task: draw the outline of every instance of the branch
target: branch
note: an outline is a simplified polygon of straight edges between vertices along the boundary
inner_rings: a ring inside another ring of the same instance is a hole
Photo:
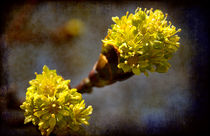
[[[102,52],[98,60],[95,64],[93,68],[90,72],[88,76],[89,77],[84,78],[76,87],[79,93],[88,93],[92,92],[92,88],[95,87],[104,87],[104,86],[112,84],[118,81],[122,81],[127,79],[134,75],[132,72],[125,72],[117,67],[118,63],[119,53],[117,49],[114,46],[110,45],[108,47],[104,48],[102,48]]]

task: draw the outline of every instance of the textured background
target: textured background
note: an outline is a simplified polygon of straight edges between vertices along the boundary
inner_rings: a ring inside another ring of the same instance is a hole
[[[35,127],[24,126],[21,118],[23,113],[18,110],[18,104],[15,100],[24,101],[26,89],[29,86],[28,81],[35,78],[34,72],[41,73],[43,65],[47,65],[51,69],[56,69],[58,73],[66,79],[71,79],[71,86],[76,86],[90,71],[97,60],[100,53],[102,43],[101,41],[106,35],[108,29],[112,23],[111,17],[125,15],[126,11],[133,13],[137,7],[146,8],[161,9],[164,13],[168,13],[168,19],[178,28],[183,30],[178,34],[181,38],[181,47],[170,61],[172,66],[168,73],[161,74],[157,73],[150,73],[148,78],[143,75],[138,76],[134,76],[126,81],[118,82],[112,85],[101,88],[95,88],[91,94],[82,94],[85,100],[87,105],[92,105],[94,110],[90,120],[90,126],[85,127],[85,132],[80,134],[99,135],[175,135],[201,134],[207,132],[207,112],[205,107],[208,105],[207,79],[208,47],[206,9],[203,5],[195,2],[185,1],[179,2],[173,1],[169,2],[163,1],[125,1],[119,2],[105,1],[101,2],[93,1],[35,1],[23,1],[21,3],[15,2],[7,3],[2,10],[1,35],[1,109],[1,125],[0,134],[7,135],[40,135]],[[76,19],[81,20],[84,24],[84,30],[82,34],[77,37],[73,37],[61,43],[56,43],[50,36],[51,32],[56,30],[60,26],[70,19]],[[14,35],[6,40],[6,35]],[[9,10],[3,9],[7,7]]]

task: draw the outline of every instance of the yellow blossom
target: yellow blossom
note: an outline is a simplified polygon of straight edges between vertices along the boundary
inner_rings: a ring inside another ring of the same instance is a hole
[[[168,61],[177,50],[180,44],[179,41],[180,37],[176,33],[182,30],[180,29],[176,30],[176,27],[171,24],[171,22],[167,22],[167,14],[163,15],[162,11],[158,10],[153,11],[153,9],[147,10],[142,10],[141,8],[137,8],[134,15],[127,12],[125,16],[120,17],[113,17],[112,20],[116,23],[111,26],[113,28],[108,30],[108,34],[106,38],[102,40],[103,44],[103,49],[111,45],[116,47],[119,53],[118,68],[122,69],[125,72],[132,72],[137,75],[142,72],[146,75],[148,75],[147,71],[154,72],[167,72],[170,66]]]
[[[92,106],[85,107],[84,101],[81,94],[77,92],[77,89],[70,89],[69,86],[70,80],[64,80],[61,76],[57,75],[56,70],[51,70],[46,66],[44,66],[42,74],[36,74],[36,78],[29,82],[31,86],[27,88],[26,97],[26,101],[19,107],[25,111],[24,116],[25,114],[25,119],[24,123],[32,122],[34,125],[38,125],[42,135],[49,135],[53,131],[58,132],[76,130],[83,124],[88,125],[89,114],[92,114]],[[75,111],[79,111],[76,114]]]

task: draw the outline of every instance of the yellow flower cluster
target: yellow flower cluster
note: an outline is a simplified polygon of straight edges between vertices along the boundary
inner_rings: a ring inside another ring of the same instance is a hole
[[[24,116],[25,114],[25,124],[32,121],[33,125],[38,125],[42,135],[49,135],[54,129],[56,133],[68,130],[73,131],[78,130],[82,124],[88,125],[89,114],[92,114],[92,106],[85,107],[84,101],[81,94],[77,92],[77,89],[70,89],[69,86],[70,80],[64,80],[61,76],[57,75],[56,70],[51,70],[46,66],[44,66],[42,74],[36,74],[36,79],[34,79],[29,82],[31,86],[27,89],[26,96],[26,101],[19,107],[25,111]]]
[[[143,71],[145,75],[149,75],[147,71],[155,72],[167,72],[170,66],[168,61],[177,50],[179,46],[179,41],[180,37],[174,34],[182,30],[180,29],[176,30],[176,27],[166,21],[167,15],[168,14],[164,15],[159,9],[154,11],[152,9],[148,10],[142,10],[141,8],[137,8],[134,15],[127,12],[125,16],[120,17],[113,17],[112,20],[116,23],[111,26],[113,28],[108,30],[108,34],[106,38],[102,41],[105,48],[110,45],[115,46],[118,50],[120,55],[119,56],[118,68],[120,68],[125,72],[132,72],[137,75]]]

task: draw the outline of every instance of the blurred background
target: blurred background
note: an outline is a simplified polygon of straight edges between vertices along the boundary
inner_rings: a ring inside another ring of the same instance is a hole
[[[56,69],[58,74],[63,76],[66,79],[71,79],[71,87],[76,86],[83,78],[87,77],[89,72],[97,60],[101,50],[102,40],[107,35],[107,31],[113,23],[110,17],[126,15],[126,10],[134,14],[136,7],[159,9],[168,14],[168,18],[174,26],[183,30],[178,34],[181,38],[181,45],[178,51],[170,61],[172,66],[168,72],[163,74],[157,73],[150,73],[148,78],[143,75],[130,77],[130,79],[101,88],[94,88],[92,93],[83,95],[87,105],[92,105],[94,110],[90,120],[90,125],[85,127],[78,135],[84,135],[103,136],[110,135],[114,136],[129,135],[175,135],[179,136],[203,134],[207,132],[208,115],[207,108],[209,104],[208,101],[207,76],[209,72],[207,67],[208,61],[208,52],[209,46],[207,21],[209,16],[205,4],[208,2],[202,1],[171,1],[145,0],[137,1],[133,0],[115,1],[96,1],[80,0],[76,1],[58,0],[29,0],[9,1],[1,4],[1,24],[0,29],[1,33],[0,42],[0,120],[0,134],[5,136],[40,135],[39,130],[30,124],[26,125],[23,124],[24,115],[19,106],[25,99],[26,88],[29,86],[28,81],[35,78],[35,72],[41,73],[43,65],[47,65],[51,69]]]

